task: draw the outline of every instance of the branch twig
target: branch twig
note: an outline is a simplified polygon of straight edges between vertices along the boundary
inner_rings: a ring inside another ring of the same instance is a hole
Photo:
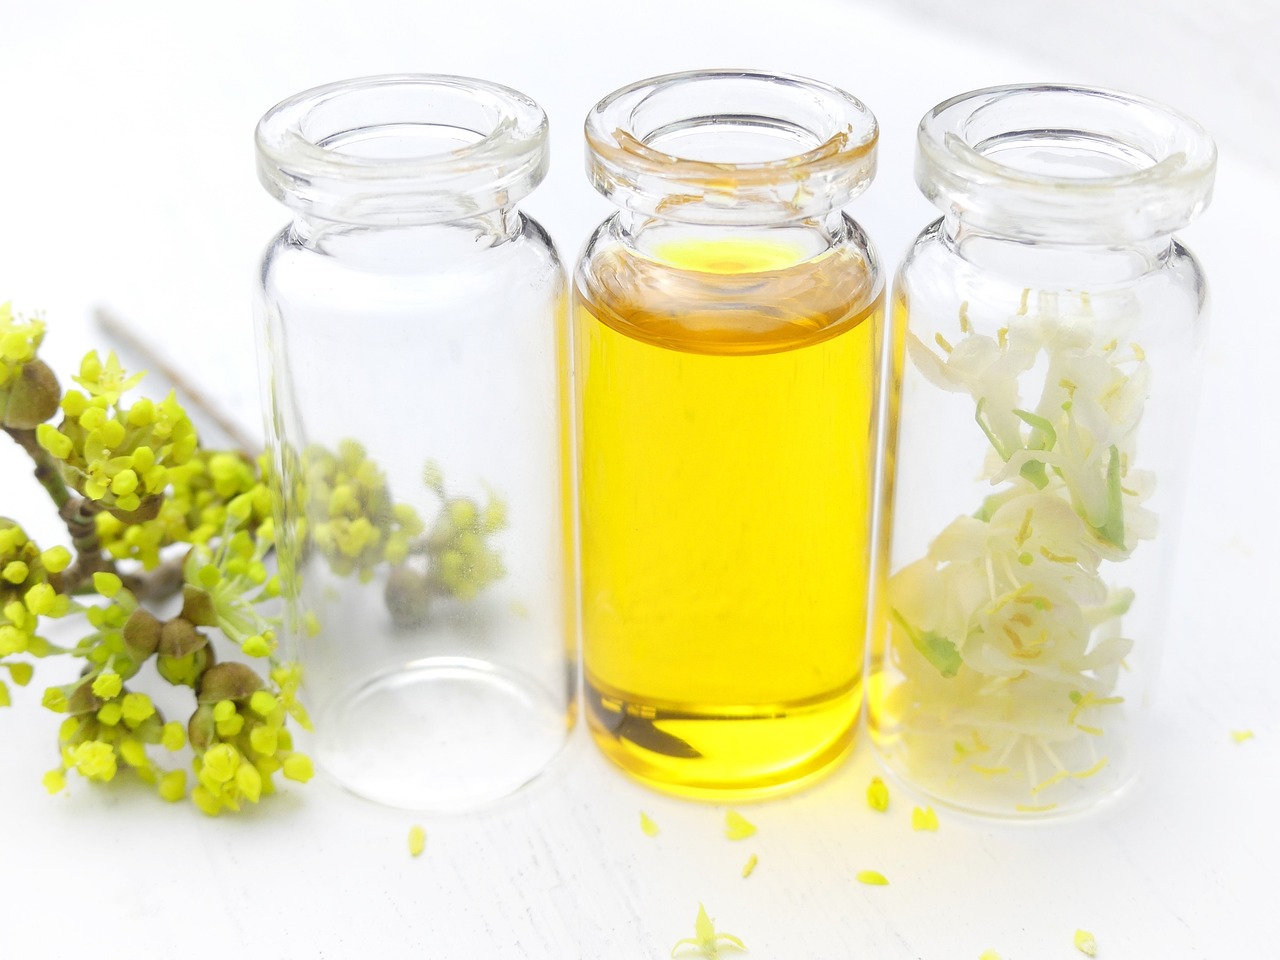
[[[95,517],[102,509],[96,502],[80,497],[75,497],[67,500],[60,508],[59,515],[63,520],[72,539],[76,554],[75,563],[63,574],[67,592],[72,593],[96,572],[116,572],[115,562],[105,557],[97,531]]]
[[[24,429],[4,428],[6,432],[27,452],[34,464],[34,473],[37,480],[48,493],[55,505],[61,510],[71,498],[57,463],[51,455],[38,444],[34,429]]]
[[[193,383],[176,367],[168,362],[124,321],[103,308],[99,307],[94,310],[94,321],[109,335],[137,354],[150,367],[170,381],[183,399],[184,405],[198,410],[211,421],[241,450],[252,456],[253,452],[259,450],[260,444],[244,432],[236,422],[226,415],[210,397]]]

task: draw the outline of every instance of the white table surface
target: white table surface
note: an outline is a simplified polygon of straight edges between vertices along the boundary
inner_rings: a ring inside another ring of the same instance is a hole
[[[47,355],[64,376],[88,346],[110,346],[89,322],[91,305],[104,303],[139,327],[250,426],[257,422],[248,283],[260,247],[285,215],[254,182],[251,128],[274,101],[319,82],[371,73],[423,70],[487,76],[540,99],[553,119],[553,172],[525,207],[548,226],[568,261],[607,208],[581,174],[580,120],[597,97],[634,78],[695,66],[750,65],[817,76],[856,92],[882,120],[881,175],[852,211],[876,238],[888,269],[933,212],[910,183],[911,138],[920,114],[945,96],[990,83],[1053,79],[1121,85],[1172,101],[1224,106],[1217,199],[1184,237],[1207,265],[1215,308],[1188,510],[1154,719],[1159,735],[1141,785],[1121,802],[1082,820],[1017,828],[942,814],[937,834],[912,832],[909,795],[897,788],[888,815],[871,813],[862,794],[876,766],[864,738],[848,763],[807,793],[743,809],[760,830],[737,843],[722,837],[724,808],[656,796],[614,772],[579,728],[563,758],[535,786],[478,814],[420,817],[367,805],[318,778],[238,818],[206,819],[189,805],[166,806],[125,783],[98,790],[73,777],[69,796],[47,797],[39,778],[54,762],[57,719],[37,708],[42,685],[66,680],[51,661],[0,715],[0,960],[67,958],[663,958],[692,928],[699,901],[759,959],[974,960],[988,948],[1007,960],[1071,960],[1076,927],[1092,930],[1106,959],[1280,958],[1274,915],[1280,850],[1280,722],[1275,594],[1279,585],[1280,327],[1273,315],[1280,181],[1255,163],[1276,140],[1280,102],[1244,81],[1260,72],[1238,58],[1280,40],[1272,4],[1204,33],[1187,17],[1178,47],[1151,46],[1135,33],[1129,59],[1114,61],[1115,31],[1100,45],[1016,45],[1005,28],[982,40],[980,3],[967,30],[928,19],[924,0],[896,13],[889,3],[650,0],[630,5],[402,2],[45,3],[0,0],[0,298],[49,315]],[[0,508],[50,543],[57,534],[34,483],[14,478],[20,457],[0,447]],[[427,827],[427,852],[410,860],[404,838],[414,821]],[[883,871],[891,885],[867,888],[853,879],[862,868]],[[656,839],[640,832],[641,809],[662,827]],[[1245,727],[1257,737],[1237,746],[1229,732]],[[752,852],[760,864],[748,880],[739,871]],[[1171,71],[1165,48],[1189,61]]]

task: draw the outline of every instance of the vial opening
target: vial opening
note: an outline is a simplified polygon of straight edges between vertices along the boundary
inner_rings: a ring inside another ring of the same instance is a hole
[[[547,169],[547,120],[541,108],[526,96],[504,86],[470,78],[438,75],[395,75],[346,81],[307,90],[273,107],[259,123],[256,134],[259,178],[270,193],[301,214],[334,221],[367,224],[421,224],[457,220],[514,204],[542,181]]]
[[[484,136],[474,131],[443,125],[406,123],[344,131],[320,141],[319,145],[334,152],[355,158],[408,160],[418,158],[427,158],[447,154],[480,141]]]
[[[778,223],[821,216],[848,203],[869,184],[874,174],[878,130],[874,116],[862,103],[840,89],[802,78],[750,71],[718,70],[674,74],[642,81],[608,95],[589,113],[586,123],[588,175],[597,189],[624,209],[686,223],[709,224]]]
[[[1144,98],[1098,88],[1040,85],[990,88],[967,93],[939,105],[922,119],[917,138],[916,180],[925,195],[941,209],[992,233],[1023,239],[1080,242],[1144,241],[1168,235],[1186,225],[1209,204],[1217,155],[1212,139],[1198,124],[1174,110]]]
[[[1154,158],[1130,144],[1074,131],[1038,131],[1031,133],[1016,131],[1012,133],[1001,134],[979,143],[976,147],[977,152],[1003,166],[1032,175],[1058,179],[1097,179],[1121,176],[1153,165]]]

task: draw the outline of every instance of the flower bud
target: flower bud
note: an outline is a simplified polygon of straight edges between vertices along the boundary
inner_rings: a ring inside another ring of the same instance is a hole
[[[218,625],[217,616],[212,598],[205,590],[186,584],[183,588],[183,606],[179,616],[197,626],[213,627]]]
[[[395,567],[390,573],[385,590],[385,601],[396,627],[407,628],[421,625],[428,619],[431,597],[429,579],[408,566]]]
[[[212,646],[204,646],[183,657],[175,657],[167,656],[162,653],[158,656],[156,665],[158,673],[171,684],[195,687],[200,677],[214,659]]]
[[[207,637],[199,632],[189,620],[180,616],[163,623],[159,644],[159,651],[162,655],[172,657],[183,657],[207,646]]]
[[[139,661],[146,660],[155,652],[160,643],[162,634],[162,622],[143,607],[137,607],[123,626],[123,634],[126,644]]]
[[[61,389],[54,374],[42,360],[34,359],[22,366],[18,377],[0,390],[0,401],[3,405],[1,420],[4,428],[29,430],[33,429],[57,413],[61,399]]]
[[[188,722],[187,736],[192,748],[198,753],[205,751],[215,739],[216,733],[216,722],[213,715],[213,706],[209,704],[201,704],[193,714]]]
[[[264,683],[260,676],[249,667],[237,662],[225,662],[209,668],[202,676],[198,692],[198,702],[202,704],[212,704],[226,700],[235,701],[244,700],[263,687]]]
[[[126,524],[137,524],[152,520],[158,516],[164,501],[163,495],[157,494],[143,497],[140,504],[135,510],[127,511],[117,508],[108,508],[108,512],[117,519]]]
[[[79,685],[72,694],[68,701],[67,712],[72,715],[96,714],[103,705],[105,701],[93,693],[91,681]]]

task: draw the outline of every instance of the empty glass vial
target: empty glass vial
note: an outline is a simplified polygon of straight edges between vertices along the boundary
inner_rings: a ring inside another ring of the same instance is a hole
[[[715,797],[764,795],[803,784],[847,751],[860,709],[868,548],[874,371],[883,290],[876,256],[860,227],[840,211],[873,177],[878,126],[868,108],[839,89],[801,78],[738,71],[708,71],[662,76],[621,89],[599,102],[586,119],[589,179],[620,209],[591,236],[576,272],[574,324],[579,455],[584,663],[590,730],[608,757],[651,786],[685,795]]]
[[[264,255],[257,298],[280,568],[288,606],[285,642],[303,669],[303,695],[315,724],[314,752],[322,767],[349,789],[374,800],[410,808],[457,808],[507,794],[536,776],[559,750],[573,721],[576,660],[566,566],[559,408],[566,374],[563,271],[549,238],[515,206],[543,179],[547,165],[547,120],[537,104],[512,89],[468,78],[406,74],[336,83],[296,95],[268,111],[257,128],[258,172],[267,190],[291,209],[294,220],[272,240]]]
[[[1204,321],[1205,287],[1199,263],[1172,234],[1195,218],[1209,202],[1217,154],[1200,126],[1160,104],[1115,92],[1064,86],[1015,86],[976,91],[947,101],[925,116],[918,131],[916,182],[944,214],[919,236],[900,270],[893,295],[886,463],[869,691],[871,733],[888,768],[938,801],[991,816],[1048,817],[1079,810],[1130,782],[1159,649],[1183,491]]]

